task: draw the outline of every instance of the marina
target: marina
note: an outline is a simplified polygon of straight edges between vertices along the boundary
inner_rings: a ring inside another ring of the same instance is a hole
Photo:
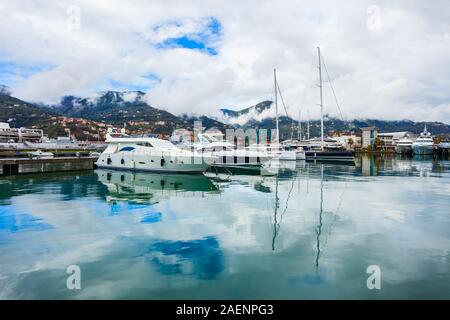
[[[102,169],[74,172],[7,176],[0,179],[0,258],[2,265],[0,272],[0,298],[8,299],[182,299],[188,296],[193,299],[393,299],[448,298],[450,279],[449,260],[450,228],[448,186],[450,182],[450,163],[448,159],[435,160],[425,157],[357,156],[353,166],[329,163],[298,162],[292,167],[288,162],[271,175],[232,175],[226,174],[194,175],[138,172]],[[66,290],[66,265],[78,264],[83,272],[82,290]],[[366,268],[373,264],[379,265],[383,273],[381,291],[371,291],[366,288]]]
[[[151,318],[199,318],[286,319],[305,314],[310,300],[312,313],[348,314],[357,300],[371,301],[371,310],[396,300],[450,300],[450,95],[448,90],[450,57],[450,1],[311,1],[300,4],[294,1],[159,1],[25,1],[1,0],[0,83],[0,303],[11,305],[11,311],[53,311],[51,303],[38,301],[75,300],[83,306],[70,309],[81,315],[84,305],[94,306],[104,316],[106,311],[128,313],[138,307]],[[427,304],[397,304],[404,311],[426,310]],[[116,300],[128,300],[131,309]],[[97,300],[87,304],[81,300]]]

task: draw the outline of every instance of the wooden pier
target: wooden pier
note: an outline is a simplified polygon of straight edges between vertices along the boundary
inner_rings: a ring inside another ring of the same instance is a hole
[[[95,168],[95,162],[97,161],[98,157],[56,157],[54,158],[40,159],[18,158],[0,158],[0,175],[10,175],[30,173],[40,173],[59,172],[70,171],[91,170]]]

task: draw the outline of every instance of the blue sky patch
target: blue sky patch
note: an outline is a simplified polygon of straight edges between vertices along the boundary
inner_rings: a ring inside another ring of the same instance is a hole
[[[222,36],[222,26],[218,19],[213,17],[209,17],[204,19],[200,22],[198,31],[189,33],[182,34],[177,37],[168,38],[159,43],[156,44],[155,47],[161,49],[184,48],[203,52],[209,55],[218,55],[217,46],[217,42]],[[180,28],[181,31],[183,27],[183,23],[179,22],[170,21],[164,24],[161,24],[154,28],[154,32],[159,32],[159,30],[165,26]]]
[[[51,65],[40,64],[32,65],[19,64],[14,62],[8,61],[0,61],[0,84],[10,86],[15,84],[19,81],[27,78],[35,74],[51,70],[55,66]]]

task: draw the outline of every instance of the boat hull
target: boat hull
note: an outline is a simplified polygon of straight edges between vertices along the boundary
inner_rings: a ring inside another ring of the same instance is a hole
[[[306,151],[306,160],[328,161],[350,162],[354,162],[355,160],[355,152],[351,151],[334,152],[332,151]]]
[[[216,175],[221,173],[225,174],[242,175],[260,175],[263,169],[262,166],[237,166],[239,165],[233,166],[216,166],[212,165],[208,170],[207,173],[214,174]]]
[[[271,158],[268,154],[254,152],[250,152],[243,150],[235,150],[233,151],[224,151],[214,152],[210,153],[211,157],[215,157],[215,158],[211,165],[215,167],[259,167],[270,160]]]
[[[414,154],[419,155],[431,155],[434,153],[434,149],[432,145],[413,145],[412,148]]]
[[[396,153],[399,154],[409,154],[412,152],[412,148],[409,144],[409,146],[405,145],[397,145],[396,148]]]
[[[276,159],[284,161],[295,161],[297,160],[296,153],[295,151],[280,151],[282,152],[274,153],[273,155]]]
[[[296,151],[296,160],[306,160],[306,155],[305,151]]]
[[[162,154],[158,155],[135,154],[129,153],[131,154],[113,153],[115,154],[102,154],[97,161],[96,166],[103,169],[129,170],[138,171],[161,172],[201,173],[207,170],[213,161],[213,159],[197,156],[193,157],[188,155],[182,156],[166,156]]]

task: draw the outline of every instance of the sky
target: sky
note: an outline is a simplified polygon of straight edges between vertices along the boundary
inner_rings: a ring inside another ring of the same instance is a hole
[[[320,110],[319,104],[317,46],[321,47],[322,55],[344,119],[376,118],[389,120],[440,121],[450,124],[450,3],[444,0],[422,1],[307,1],[142,1],[97,0],[93,1],[63,1],[0,0],[0,83],[9,86],[14,96],[33,102],[55,103],[64,95],[90,96],[105,90],[139,90],[147,92],[145,98],[151,105],[179,115],[185,113],[218,116],[220,108],[240,109],[274,97],[273,68],[277,68],[277,76],[288,114],[298,118],[301,110],[302,118],[318,118]],[[326,73],[323,69],[324,112],[333,116],[340,116]]]

